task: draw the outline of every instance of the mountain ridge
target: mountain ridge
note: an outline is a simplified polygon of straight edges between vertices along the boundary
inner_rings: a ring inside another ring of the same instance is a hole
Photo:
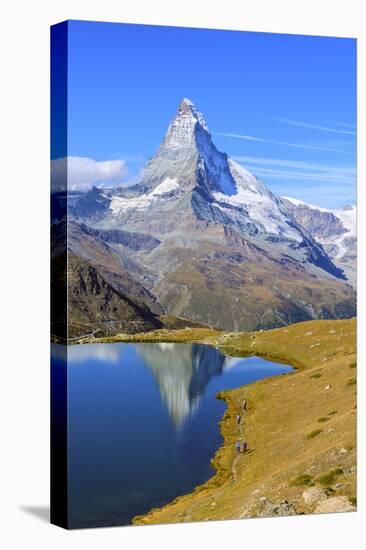
[[[325,249],[328,255],[336,265],[346,273],[348,279],[353,286],[356,286],[357,243],[356,228],[356,220],[357,210],[355,205],[348,205],[342,208],[330,209],[319,207],[303,201],[289,197],[280,197],[287,211],[295,218],[297,222],[303,225]]]
[[[275,196],[261,181],[215,146],[203,116],[189,99],[184,98],[156,154],[147,164],[138,183],[131,187],[93,190],[74,202],[69,209],[74,222],[85,226],[99,240],[108,239],[114,253],[126,263],[126,245],[110,242],[110,235],[118,235],[131,244],[135,238],[140,244],[143,240],[138,234],[149,235],[155,245],[139,250],[139,245],[128,247],[128,261],[132,267],[133,277],[153,295],[166,313],[229,330],[268,328],[307,319],[352,316],[355,312],[355,293],[346,282],[342,265],[336,265],[323,246],[298,219],[285,199]]]

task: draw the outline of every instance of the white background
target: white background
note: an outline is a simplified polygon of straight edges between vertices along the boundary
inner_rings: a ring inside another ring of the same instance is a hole
[[[362,524],[365,520],[365,410],[364,341],[366,337],[363,308],[365,301],[365,121],[365,29],[361,1],[314,0],[226,0],[218,5],[212,0],[133,1],[128,4],[121,1],[100,0],[14,1],[2,5],[0,40],[1,44],[0,127],[2,132],[1,159],[0,221],[1,249],[0,319],[2,340],[0,382],[0,476],[0,538],[3,548],[71,549],[76,548],[181,548],[262,548],[281,549],[360,548]],[[50,524],[25,508],[39,508],[44,517],[49,500],[49,268],[49,25],[70,18],[264,31],[358,37],[359,91],[358,145],[359,219],[359,282],[359,335],[360,352],[359,369],[359,511],[355,514],[250,520],[202,524],[98,529],[67,532]]]

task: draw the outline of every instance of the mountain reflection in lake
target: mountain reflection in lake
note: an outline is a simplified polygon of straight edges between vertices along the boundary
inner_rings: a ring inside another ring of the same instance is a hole
[[[161,343],[150,346],[144,344],[137,345],[137,351],[152,372],[158,384],[161,396],[175,425],[179,426],[189,414],[198,404],[199,399],[209,381],[213,376],[221,374],[225,363],[225,356],[215,348],[198,344],[188,344]]]
[[[68,434],[69,514],[71,527],[86,527],[129,524],[135,515],[144,513],[153,507],[160,506],[181,494],[187,493],[213,475],[210,461],[222,442],[218,423],[225,410],[225,403],[215,397],[218,391],[235,387],[269,376],[290,371],[291,367],[276,364],[256,357],[246,358],[227,357],[214,347],[198,344],[88,344],[68,347],[66,364],[62,346],[54,345],[52,349],[52,369],[67,368],[68,384]]]

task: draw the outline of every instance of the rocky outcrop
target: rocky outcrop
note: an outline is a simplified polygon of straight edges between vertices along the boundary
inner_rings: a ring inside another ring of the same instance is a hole
[[[142,233],[130,232],[119,229],[94,229],[82,223],[79,228],[88,235],[94,236],[107,243],[111,243],[123,245],[135,251],[144,251],[148,253],[160,244],[159,240],[149,235]]]
[[[328,513],[347,512],[351,512],[357,510],[355,506],[350,503],[349,499],[345,496],[335,496],[337,497],[332,497],[319,503],[315,509],[315,513]]]
[[[142,307],[146,305],[154,313],[159,315],[163,313],[163,309],[157,300],[155,295],[150,292],[149,273],[131,258],[131,249],[115,241],[125,239],[134,239],[131,235],[126,236],[124,231],[115,236],[108,236],[107,240],[102,239],[98,230],[93,230],[82,224],[70,219],[67,229],[67,245],[68,251],[88,261],[101,275],[110,286]],[[142,236],[145,246],[149,246],[149,236]]]
[[[293,200],[289,198],[282,198],[282,200],[285,205],[287,211],[304,227],[316,238],[321,241],[326,241],[326,239],[335,235],[339,236],[347,232],[341,221],[333,212],[303,203],[299,201],[293,202]]]
[[[91,332],[96,332],[99,336],[113,334],[120,332],[128,333],[149,331],[162,327],[162,322],[146,307],[141,307],[114,289],[91,264],[73,254],[68,254],[68,297],[69,337],[76,337]]]
[[[260,511],[257,516],[261,517],[289,516],[297,514],[295,506],[286,500],[281,501],[277,503],[274,503],[270,500],[263,496],[260,500]]]
[[[326,499],[327,497],[326,493],[320,488],[318,487],[310,487],[304,491],[302,496],[304,500],[307,505],[311,505],[322,501]]]

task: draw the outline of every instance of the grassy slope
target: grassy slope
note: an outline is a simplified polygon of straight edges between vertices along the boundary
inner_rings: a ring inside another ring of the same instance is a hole
[[[356,494],[356,388],[355,384],[356,338],[356,323],[353,319],[337,321],[312,321],[274,330],[252,333],[221,334],[203,330],[158,331],[143,336],[143,340],[156,341],[163,339],[174,341],[198,340],[214,343],[226,353],[234,355],[255,354],[292,364],[298,368],[294,373],[268,379],[230,391],[222,392],[220,396],[226,400],[228,407],[220,426],[225,441],[212,460],[217,472],[208,482],[189,494],[134,520],[134,524],[165,523],[261,516],[264,507],[263,496],[275,504],[286,499],[295,507],[297,513],[312,513],[316,504],[306,504],[302,496],[305,487],[291,484],[306,473],[305,481],[326,489],[331,496],[345,495],[353,500]],[[249,445],[249,452],[244,455],[235,453],[235,443],[241,430]],[[243,397],[248,400],[249,408],[240,429],[236,423],[236,417]],[[338,469],[337,475],[331,476],[321,482],[318,478]]]
[[[97,338],[93,337],[84,339],[83,343],[104,343],[127,342],[147,342],[152,343],[157,342],[179,342],[183,343],[192,342],[201,342],[209,344],[216,344],[218,337],[224,333],[207,328],[197,327],[199,328],[189,328],[175,329],[166,328],[155,330],[151,332],[132,334],[118,334],[114,336]],[[165,324],[164,316],[159,317],[161,318]]]

